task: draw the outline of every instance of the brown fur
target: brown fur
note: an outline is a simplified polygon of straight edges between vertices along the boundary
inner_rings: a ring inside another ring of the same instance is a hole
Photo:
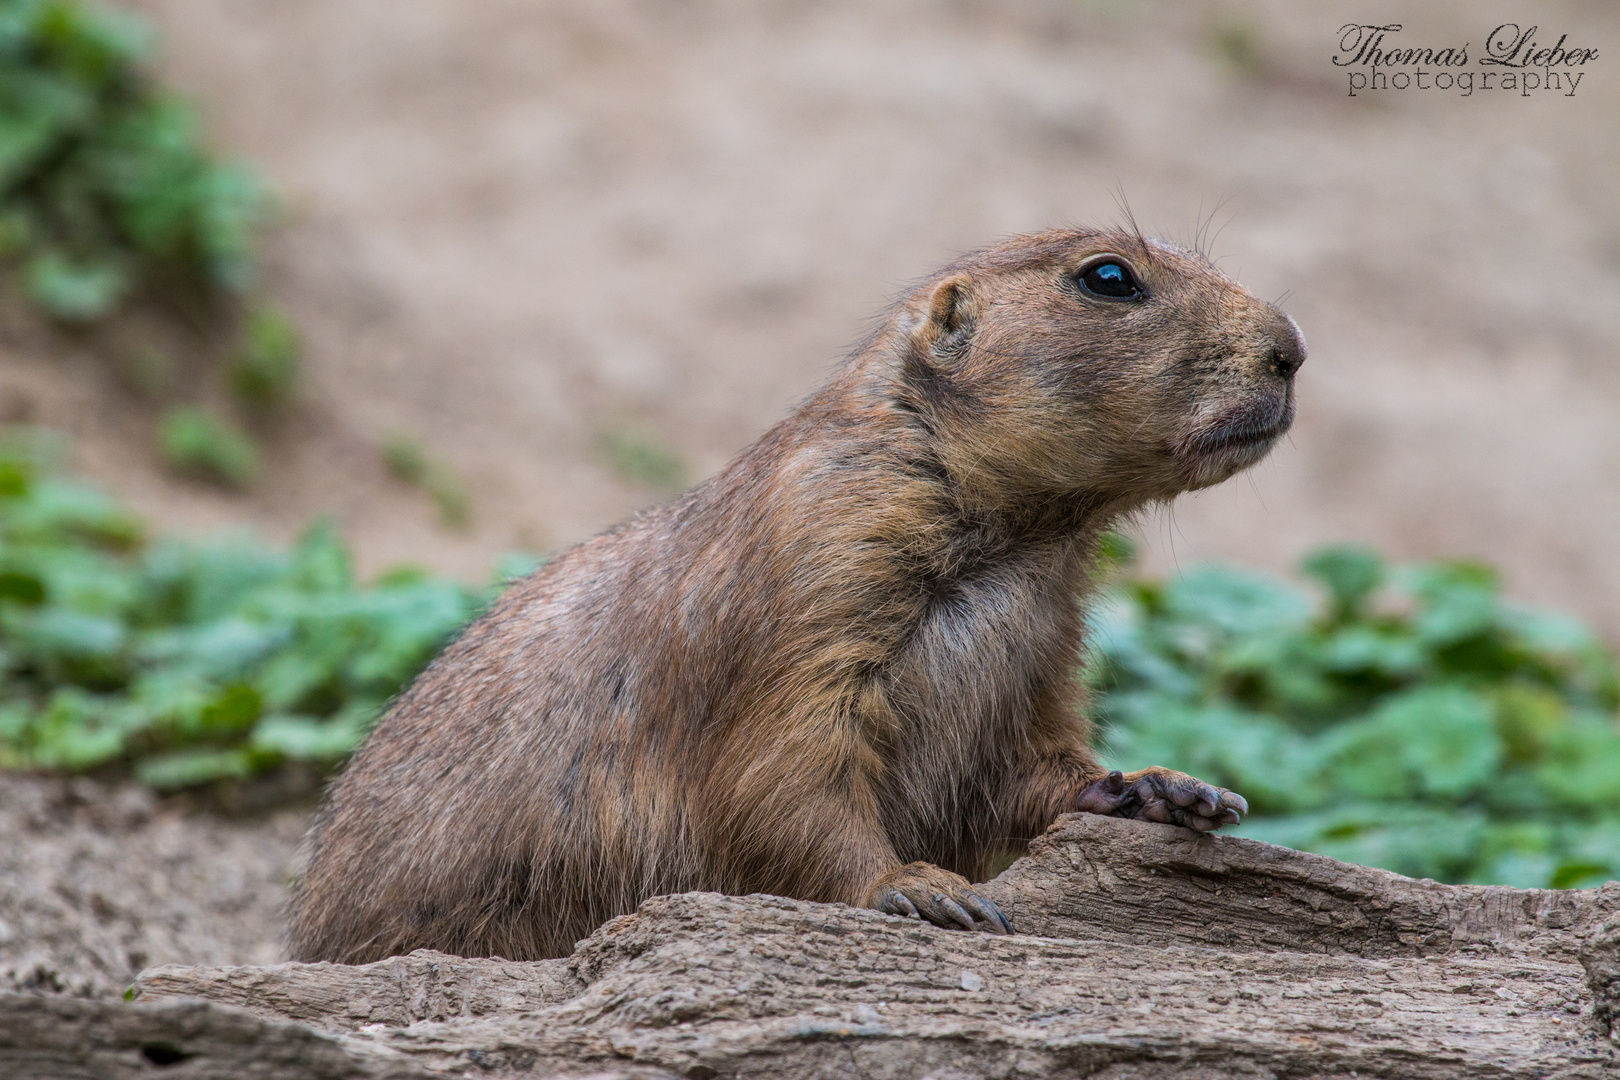
[[[1292,322],[1192,254],[1128,232],[1077,230],[1020,237],[960,260],[900,301],[823,389],[708,482],[575,548],[519,583],[439,657],[394,706],[336,782],[308,840],[309,863],[293,903],[291,941],[295,958],[363,962],[421,947],[519,959],[560,956],[598,925],[657,894],[691,890],[768,893],[900,910],[954,899],[978,915],[965,881],[1070,809],[1130,812],[1212,828],[1239,799],[1178,812],[1208,786],[1160,769],[1123,778],[1162,795],[1118,808],[1121,783],[1096,765],[1074,677],[1081,660],[1084,600],[1098,535],[1124,513],[1221,480],[1260,459],[1292,418],[1292,374],[1304,351]],[[1150,294],[1142,303],[1098,301],[1074,281],[1082,262],[1105,251],[1126,259]]]

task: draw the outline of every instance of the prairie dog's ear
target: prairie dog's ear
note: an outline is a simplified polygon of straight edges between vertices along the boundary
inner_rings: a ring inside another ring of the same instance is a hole
[[[912,340],[919,349],[928,350],[957,331],[971,324],[973,318],[972,303],[972,277],[965,273],[957,273],[939,282],[932,291],[927,302],[927,313],[912,331]]]

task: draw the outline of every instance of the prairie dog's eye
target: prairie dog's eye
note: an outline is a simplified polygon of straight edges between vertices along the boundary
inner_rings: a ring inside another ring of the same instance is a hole
[[[1079,276],[1080,283],[1086,291],[1100,298],[1113,300],[1136,299],[1143,297],[1143,292],[1130,270],[1122,262],[1109,260],[1090,267]]]

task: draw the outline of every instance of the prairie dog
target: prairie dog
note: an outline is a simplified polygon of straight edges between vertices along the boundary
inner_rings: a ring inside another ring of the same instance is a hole
[[[1111,774],[1096,762],[1076,680],[1098,537],[1125,514],[1223,480],[1262,459],[1294,419],[1293,379],[1307,352],[1294,321],[1225,277],[1200,255],[1126,231],[1074,229],[1017,237],[956,261],[902,298],[822,389],[711,479],[567,552],[512,587],[403,693],[333,785],[307,840],[308,865],[293,902],[290,939],[294,958],[361,963],[419,948],[523,960],[564,955],[596,926],[657,894],[693,890],[773,894],[867,906],[948,926],[1010,932],[1010,923],[971,887],[995,858],[1073,810],[1134,816],[1211,831],[1248,810],[1242,796],[1162,768]]]

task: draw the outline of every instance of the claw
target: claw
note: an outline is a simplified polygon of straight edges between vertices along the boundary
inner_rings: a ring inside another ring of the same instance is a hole
[[[974,892],[965,878],[930,864],[917,862],[894,868],[873,883],[866,902],[868,906],[889,914],[918,918],[947,929],[983,930],[1000,934],[1015,933],[1011,921],[992,902]]]
[[[1008,934],[1013,932],[1006,918],[993,903],[975,893],[968,893],[963,899],[963,906],[977,918],[988,924],[993,933]]]
[[[1114,772],[1082,788],[1076,800],[1075,810],[1177,825],[1205,834],[1226,825],[1239,824],[1249,805],[1241,795],[1175,771],[1155,767],[1142,770],[1129,778]]]
[[[940,908],[951,918],[961,925],[964,929],[971,930],[975,929],[974,921],[971,915],[953,900],[941,893],[936,892],[933,898],[936,905]]]
[[[1220,791],[1207,784],[1202,784],[1198,793],[1198,797],[1195,809],[1202,817],[1215,817],[1219,814],[1222,795]]]
[[[920,918],[917,908],[905,895],[896,891],[886,898],[886,902],[899,910],[893,913],[912,918]]]

